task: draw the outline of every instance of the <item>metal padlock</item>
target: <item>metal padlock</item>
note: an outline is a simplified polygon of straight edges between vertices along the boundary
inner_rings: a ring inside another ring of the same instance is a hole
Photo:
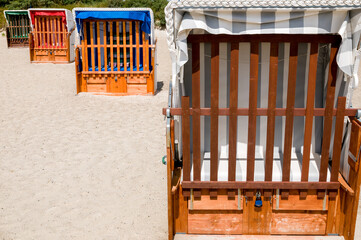
[[[254,206],[258,208],[262,207],[263,203],[262,204],[261,193],[258,191],[256,194],[256,198],[255,205]]]

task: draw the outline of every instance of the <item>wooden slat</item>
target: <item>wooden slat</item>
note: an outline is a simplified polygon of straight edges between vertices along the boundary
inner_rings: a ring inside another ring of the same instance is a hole
[[[45,18],[46,24],[46,31],[47,37],[46,41],[47,39],[46,44],[47,48],[51,48],[50,45],[50,31],[49,22],[49,18]]]
[[[98,20],[96,23],[97,29],[96,33],[97,37],[97,44],[98,60],[98,71],[101,71],[101,49],[100,44],[101,46],[100,41],[100,23]]]
[[[146,35],[145,44],[145,55],[146,59],[145,63],[146,63],[145,71],[149,71],[150,67],[149,58],[149,35]]]
[[[60,29],[61,18],[57,18],[57,24],[58,38],[58,45],[59,47],[63,47],[63,43],[61,39],[61,27]]]
[[[331,137],[333,114],[335,90],[337,70],[336,58],[338,47],[336,44],[332,44],[331,49],[329,69],[328,78],[327,90],[326,103],[324,119],[324,125],[322,143],[321,161],[319,181],[322,182],[326,181],[327,176],[327,172],[329,157],[329,152]]]
[[[90,24],[90,33],[91,49],[90,47],[91,51],[91,62],[92,64],[91,65],[93,73],[95,70],[95,59],[94,44],[93,26],[93,22],[88,23]]]
[[[230,99],[229,106],[230,110],[229,123],[229,149],[228,172],[228,181],[234,181],[236,174],[236,164],[237,142],[237,118],[238,96],[238,73],[239,51],[239,43],[231,43],[231,51],[230,74]]]
[[[41,33],[43,37],[43,47],[47,47],[46,44],[47,44],[47,40],[45,30],[45,18],[40,18],[42,26],[42,30]]]
[[[211,125],[210,148],[211,154],[210,159],[211,163],[210,170],[211,171],[210,176],[211,181],[217,181],[218,175],[218,125],[219,120],[218,116],[219,100],[219,44],[212,44],[211,49],[211,73],[212,71],[211,78]]]
[[[36,32],[35,31],[34,38],[36,48],[38,45],[39,47],[39,34]],[[37,28],[38,24],[38,18],[35,18],[34,20],[35,22],[34,24]]]
[[[259,42],[255,41],[256,42],[251,42],[250,68],[250,79],[249,102],[249,112],[248,131],[248,135],[247,158],[247,181],[254,181],[254,175],[255,153],[256,140],[257,118],[257,106],[258,84],[258,75],[259,53]]]
[[[135,22],[136,28],[136,66],[137,64],[136,68],[138,72],[139,71],[140,59],[140,55],[139,40],[139,21],[137,21]]]
[[[120,40],[119,25],[119,21],[116,21],[116,32],[117,48],[117,68],[119,72],[120,70]]]
[[[200,43],[192,44],[192,109],[194,110],[192,118],[193,128],[193,168],[193,172],[194,180],[199,181],[201,178],[201,155],[200,146],[201,142],[200,135],[200,116],[199,112],[200,104]],[[139,53],[139,49],[137,46],[138,51]]]
[[[67,36],[67,30],[66,25],[62,22],[64,21],[61,21],[62,27],[62,38],[63,38],[62,40],[63,44],[63,48],[67,49],[69,47],[68,44],[66,34]]]
[[[338,100],[337,111],[335,127],[334,142],[333,146],[332,163],[331,176],[330,181],[334,182],[338,181],[338,176],[340,164],[342,145],[343,136],[344,114],[345,109],[346,105],[346,97],[339,97]]]
[[[111,67],[111,71],[114,71],[114,54],[113,50],[114,52],[113,39],[113,23],[114,23],[113,21],[109,21],[110,29],[110,59]]]
[[[189,105],[189,97],[183,96],[181,100],[182,106],[182,137],[183,167],[183,181],[189,181],[190,179],[190,126]],[[189,192],[184,192],[184,196],[189,196]]]
[[[88,71],[89,70],[88,66],[87,49],[87,35],[86,24],[88,23],[84,22],[83,23],[83,27],[84,37],[82,41],[82,59],[84,66],[85,69],[82,70]]]
[[[298,44],[292,42],[290,46],[289,74],[288,77],[287,101],[286,116],[285,137],[284,144],[284,151],[282,171],[282,181],[289,181],[290,177],[290,168],[292,148],[293,128],[294,119],[294,115],[295,93],[296,88],[297,70],[298,48]]]
[[[143,70],[146,70],[147,63],[146,62],[146,55],[145,40],[145,32],[142,31],[141,37],[142,35],[142,46],[143,60],[142,64],[143,66]]]
[[[54,47],[54,36],[53,21],[54,20],[51,16],[49,19],[50,29],[50,39],[49,43],[52,48]]]
[[[124,71],[127,72],[127,55],[126,40],[126,23],[127,22],[123,21],[123,59]]]
[[[271,43],[270,58],[269,82],[268,102],[267,125],[267,138],[266,147],[265,170],[265,181],[272,181],[273,162],[274,146],[275,124],[275,113],[277,93],[277,84],[278,62],[278,43]]]
[[[311,150],[312,132],[313,125],[314,105],[316,85],[317,70],[318,52],[318,42],[312,42],[311,45],[309,65],[308,87],[307,92],[306,114],[305,121],[304,145],[303,151],[302,170],[301,181],[308,181],[309,168],[310,154]]]
[[[337,189],[340,187],[340,183],[336,182],[289,182],[284,181],[280,182],[272,181],[263,181],[265,182],[257,181],[248,181],[244,182],[240,181],[187,181],[183,179],[182,185],[183,189],[190,189],[194,188],[199,189]]]
[[[128,22],[129,26],[129,39],[131,47],[130,48],[130,71],[133,71],[133,46],[132,48],[133,42],[133,29],[132,22]]]
[[[103,21],[103,30],[104,52],[104,67],[105,71],[109,71],[108,70],[107,64],[108,66],[107,57],[107,47],[108,49],[107,43],[107,39],[106,35],[107,31],[107,27],[105,26],[107,26],[106,21]]]

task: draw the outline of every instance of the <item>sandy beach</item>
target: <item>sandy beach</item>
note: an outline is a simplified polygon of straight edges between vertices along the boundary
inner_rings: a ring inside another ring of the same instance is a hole
[[[97,239],[150,239],[154,240],[167,238],[167,218],[166,167],[160,162],[166,152],[165,143],[165,122],[161,109],[167,105],[167,94],[171,71],[171,64],[164,31],[156,31],[158,42],[158,83],[161,88],[155,96],[136,96],[122,97],[94,96],[86,94],[76,95],[74,63],[62,65],[48,64],[29,64],[29,49],[7,49],[5,36],[0,37],[0,177],[0,240]],[[353,102],[354,107],[361,107],[361,86],[354,96]],[[357,234],[356,239],[361,239],[361,234]]]
[[[165,32],[158,32],[158,63],[160,67],[158,73],[158,83],[163,86],[156,96],[140,96],[119,97],[97,96],[82,94],[76,97],[75,74],[75,64],[56,65],[52,64],[29,64],[29,49],[6,49],[6,37],[0,36],[0,134],[1,160],[0,167],[0,239],[167,239],[166,167],[160,162],[165,152],[165,122],[161,109],[167,105],[167,92],[170,76],[170,59],[166,43]]]

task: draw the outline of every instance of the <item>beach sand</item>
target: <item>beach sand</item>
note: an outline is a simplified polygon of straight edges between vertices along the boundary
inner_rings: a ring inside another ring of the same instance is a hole
[[[161,109],[167,105],[168,86],[171,73],[171,64],[164,31],[156,31],[158,42],[158,80],[161,90],[154,96],[136,96],[120,97],[94,96],[86,94],[76,95],[74,64],[57,65],[53,64],[29,64],[29,49],[7,49],[5,37],[0,36],[0,213],[0,239],[7,240],[48,239],[108,239],[167,239],[167,231],[166,166],[162,165],[161,160],[166,153],[165,140],[165,121]],[[354,107],[361,107],[361,87],[354,95]]]
[[[0,37],[0,149],[0,239],[167,239],[167,229],[166,167],[160,161],[166,153],[165,140],[165,121],[161,109],[167,105],[167,91],[171,73],[171,64],[164,31],[157,31],[158,43],[158,81],[163,87],[156,96],[137,96],[121,97],[95,96],[84,94],[76,96],[75,73],[75,64],[29,64],[29,49],[7,49],[5,36]]]

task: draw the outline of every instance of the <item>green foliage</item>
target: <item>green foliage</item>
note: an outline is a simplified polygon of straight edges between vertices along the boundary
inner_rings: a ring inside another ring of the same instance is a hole
[[[3,11],[6,9],[0,8],[0,31],[5,28],[6,24],[6,22]]]
[[[0,10],[4,10],[1,8],[17,10],[17,9],[40,8],[65,8],[71,10],[76,7],[110,7],[129,8],[142,7],[151,8],[153,11],[155,20],[155,24],[160,27],[165,27],[165,18],[164,9],[168,2],[168,0],[108,0],[0,0],[0,6]],[[2,13],[0,16],[0,29],[4,28],[5,24],[5,19]]]
[[[164,9],[166,6],[168,2],[167,0],[128,0],[124,1],[120,0],[109,0],[108,7],[116,7],[129,8],[144,7],[151,8],[153,11],[156,25],[161,27],[165,27],[166,21],[165,23],[165,18]]]

